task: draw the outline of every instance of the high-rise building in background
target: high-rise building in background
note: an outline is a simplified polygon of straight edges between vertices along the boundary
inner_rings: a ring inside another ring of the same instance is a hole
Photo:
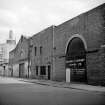
[[[14,40],[13,36],[13,32],[11,29],[9,32],[9,37],[6,41],[6,43],[1,43],[0,46],[0,75],[5,75],[3,74],[8,75],[9,75],[8,72],[8,68],[9,56],[9,52],[15,48],[16,44],[16,40]],[[5,72],[5,73],[4,74],[4,72]]]

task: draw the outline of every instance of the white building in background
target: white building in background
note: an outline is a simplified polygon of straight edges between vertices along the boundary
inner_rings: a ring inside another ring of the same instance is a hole
[[[9,58],[9,52],[15,48],[16,44],[16,40],[13,39],[13,32],[11,29],[9,32],[9,37],[6,41],[6,43],[4,43],[0,44],[0,75],[8,75],[6,76],[11,75],[8,73],[10,73],[8,68]]]

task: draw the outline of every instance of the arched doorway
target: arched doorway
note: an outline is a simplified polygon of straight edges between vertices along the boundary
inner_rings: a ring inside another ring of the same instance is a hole
[[[71,39],[68,44],[66,50],[66,68],[69,69],[70,69],[70,81],[77,82],[85,82],[87,81],[86,70],[86,49],[84,43],[82,39],[78,37],[75,37]]]

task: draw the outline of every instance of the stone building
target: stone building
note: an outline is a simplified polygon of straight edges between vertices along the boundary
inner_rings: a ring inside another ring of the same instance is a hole
[[[9,63],[11,70],[11,76],[20,77],[24,78],[22,77],[28,77],[30,74],[29,69],[28,65],[29,67],[28,63],[29,65],[28,60],[29,56],[28,58],[29,55],[28,54],[29,50],[28,52],[29,47],[28,49],[29,45],[29,39],[23,36],[22,35],[18,43],[15,48],[15,49],[12,50],[9,54]]]
[[[31,78],[47,79],[60,81],[73,82],[79,82],[96,85],[105,85],[105,4],[103,4],[91,10],[61,24],[57,26],[53,26],[49,27],[42,31],[32,36],[29,40],[29,63],[31,66]],[[18,47],[20,46],[18,43]]]

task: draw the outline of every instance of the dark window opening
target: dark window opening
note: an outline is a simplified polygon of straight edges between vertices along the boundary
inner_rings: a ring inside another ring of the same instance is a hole
[[[48,80],[50,80],[51,76],[51,67],[52,66],[48,65]]]
[[[29,47],[29,51],[32,52],[33,45],[30,45]]]
[[[35,55],[36,56],[37,51],[37,47],[34,47]]]
[[[38,75],[38,66],[36,66],[36,75]]]
[[[83,41],[79,38],[75,38],[71,40],[68,45],[66,55],[66,67],[69,68],[70,68],[71,72],[70,77],[71,81],[82,82],[87,82],[86,66],[86,52],[85,47]]]
[[[40,69],[40,75],[46,75],[46,66],[41,66]]]
[[[40,46],[40,55],[42,55],[42,46]]]

